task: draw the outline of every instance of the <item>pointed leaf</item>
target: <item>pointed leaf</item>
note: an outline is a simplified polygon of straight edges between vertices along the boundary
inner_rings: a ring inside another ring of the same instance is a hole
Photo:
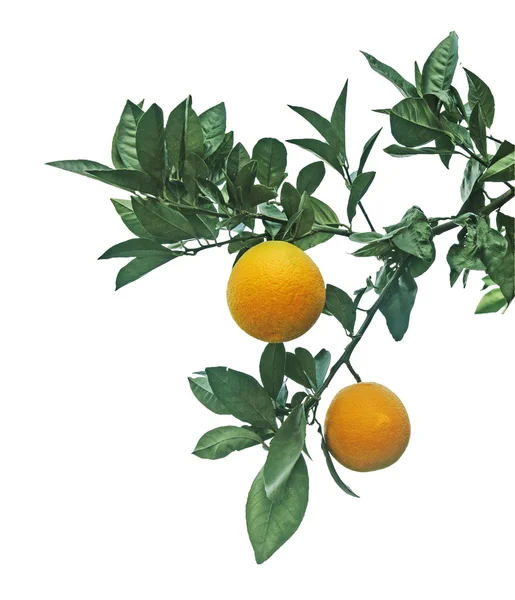
[[[125,169],[126,170],[90,170],[88,173],[96,179],[113,186],[130,191],[157,196],[159,192],[155,184],[147,174],[141,171]]]
[[[507,181],[511,181],[515,179],[515,152],[513,151],[499,160],[495,161],[495,156],[491,164],[479,179],[478,182],[484,182],[488,181],[492,182]]]
[[[417,292],[417,285],[412,275],[408,272],[404,272],[395,282],[391,287],[387,296],[380,306],[380,310],[386,319],[388,328],[395,341],[399,341],[404,337],[409,325],[410,314],[414,304]]]
[[[499,213],[498,220],[498,227],[501,226],[505,229],[505,235],[507,243],[507,251],[504,257],[498,266],[489,274],[492,279],[500,288],[509,305],[515,297],[515,218]]]
[[[415,81],[417,92],[420,97],[423,97],[422,82],[422,74],[418,64],[416,60],[414,64],[415,74]]]
[[[292,139],[287,141],[313,153],[335,169],[341,174],[343,175],[343,170],[338,158],[337,154],[332,147],[325,143],[315,139]]]
[[[123,110],[117,130],[117,144],[118,154],[127,169],[141,170],[141,166],[137,156],[136,141],[136,134],[138,122],[143,114],[143,110],[140,107],[128,100]]]
[[[287,153],[284,144],[278,140],[273,138],[263,138],[257,142],[253,149],[252,158],[258,162],[257,176],[258,180],[261,184],[271,188],[277,188],[284,179],[287,162]]]
[[[133,202],[133,207],[135,214],[139,221],[146,231],[152,235],[166,240],[171,243],[194,238],[195,236],[194,232],[186,217],[177,211],[155,200],[144,200],[138,199]]]
[[[382,127],[374,134],[371,137],[364,146],[361,157],[357,173],[359,176],[363,171],[363,169],[372,149],[375,142],[382,130]]]
[[[193,454],[201,458],[213,460],[223,458],[235,451],[239,451],[262,443],[262,440],[258,434],[244,427],[230,426],[222,426],[207,432],[200,438],[193,452]]]
[[[356,317],[356,309],[354,303],[348,294],[339,288],[330,284],[328,284],[326,288],[326,308],[342,325],[349,334],[353,333]]]
[[[266,345],[261,357],[259,366],[261,380],[265,389],[272,399],[276,399],[279,392],[283,384],[285,372],[285,364],[286,356],[284,344],[280,343],[271,343]]]
[[[390,122],[392,134],[396,141],[402,145],[410,147],[420,146],[429,142],[436,138],[442,130],[442,127],[427,103],[424,99],[419,98],[417,99],[406,99],[397,104],[391,109]]]
[[[315,362],[316,376],[316,387],[319,388],[324,381],[330,366],[331,358],[331,354],[327,350],[323,349],[314,357]]]
[[[495,113],[495,103],[493,95],[489,87],[476,75],[467,69],[464,69],[466,73],[469,87],[468,96],[468,105],[472,108],[478,104],[481,106],[484,115],[486,126],[490,128],[493,122]]]
[[[113,199],[112,197],[111,201],[115,209],[128,229],[135,235],[140,238],[155,239],[153,235],[152,237],[142,226],[135,215],[133,210],[131,200],[123,199]]]
[[[434,94],[441,91],[445,91],[450,88],[458,60],[458,37],[455,32],[451,32],[432,52],[425,63],[422,70],[422,90],[424,94]]]
[[[326,118],[311,110],[306,108],[288,105],[291,109],[301,116],[313,126],[336,152],[338,152],[340,148],[340,140],[331,123]]]
[[[350,224],[355,217],[358,204],[368,190],[374,179],[376,174],[375,172],[364,172],[356,177],[352,184],[347,209],[347,213]]]
[[[249,155],[244,146],[240,143],[237,143],[231,151],[228,157],[227,162],[227,175],[233,182],[236,177],[237,173],[241,170],[241,168],[251,160]]]
[[[416,148],[412,148],[396,145],[392,145],[384,149],[384,152],[394,157],[405,157],[417,155],[452,155],[454,146],[451,143],[451,149],[445,148],[436,148],[430,147]]]
[[[117,244],[109,249],[98,258],[103,259],[126,257],[166,256],[173,254],[179,256],[183,252],[174,252],[158,243],[150,239],[136,238]]]
[[[189,377],[188,379],[191,390],[199,402],[214,413],[221,415],[227,415],[231,414],[230,412],[214,394],[207,378],[204,374],[195,378]]]
[[[480,104],[476,104],[472,110],[469,120],[469,127],[470,135],[477,148],[482,156],[486,157],[488,156],[487,149],[486,126],[482,109]]]
[[[308,165],[301,170],[298,175],[296,185],[299,194],[301,194],[305,191],[310,195],[314,193],[321,183],[325,175],[325,167],[323,162],[319,161]]]
[[[307,388],[311,387],[310,381],[305,374],[295,354],[288,352],[286,354],[285,373],[286,377]]]
[[[200,123],[204,134],[205,156],[207,157],[213,154],[220,146],[224,141],[226,125],[226,110],[225,105],[223,102],[208,109],[199,116]]]
[[[163,114],[162,109],[154,103],[141,117],[138,123],[136,133],[136,144],[137,156],[142,169],[156,184],[159,190],[163,190],[165,178],[165,136]]]
[[[184,132],[186,116],[186,110],[187,100],[184,100],[171,112],[167,120],[165,134],[166,146],[170,163],[175,169],[178,173],[184,158]]]
[[[346,158],[346,108],[348,84],[348,80],[347,80],[337,100],[332,113],[331,120],[331,124],[339,139],[340,143],[338,151]]]
[[[182,254],[182,253],[169,252],[169,254],[158,255],[135,258],[120,270],[117,276],[116,283],[116,290],[138,279],[149,272]]]
[[[362,53],[368,61],[371,68],[376,72],[381,75],[394,84],[397,89],[407,98],[415,98],[418,96],[417,89],[409,82],[405,79],[396,71],[387,65],[379,61],[371,55],[364,52]]]
[[[97,179],[90,171],[103,170],[111,172],[112,168],[97,162],[83,159],[79,159],[77,160],[69,160],[48,162],[46,165],[50,166],[74,173]]]
[[[184,147],[185,157],[189,154],[195,154],[202,158],[204,155],[204,136],[199,117],[193,109],[192,106],[192,99],[190,95],[186,103],[186,120],[184,132]]]
[[[298,363],[307,377],[311,383],[313,388],[316,386],[316,368],[314,359],[310,352],[306,349],[300,347],[295,349],[295,355],[297,359]]]
[[[280,196],[281,204],[288,219],[292,218],[299,210],[301,200],[301,196],[299,192],[289,182],[285,182],[281,188],[281,194]]]
[[[483,296],[475,310],[475,314],[482,314],[493,313],[497,312],[501,310],[508,305],[505,297],[500,289],[496,287],[488,292]]]
[[[318,430],[321,436],[321,445],[323,453],[325,457],[328,469],[333,479],[338,486],[346,493],[354,497],[359,498],[341,479],[335,467],[330,454],[324,437],[322,433],[322,429],[319,425]]]

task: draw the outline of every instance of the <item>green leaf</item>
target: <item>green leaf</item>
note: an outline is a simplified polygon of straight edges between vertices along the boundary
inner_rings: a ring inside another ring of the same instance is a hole
[[[328,120],[317,113],[316,112],[306,108],[288,105],[291,109],[301,116],[313,126],[324,138],[333,149],[338,152],[340,148],[340,140],[332,125]]]
[[[142,169],[156,184],[160,191],[164,190],[165,176],[165,136],[163,112],[157,104],[153,104],[141,117],[138,123],[136,133],[136,144],[137,156]]]
[[[134,192],[138,191],[143,194],[148,194],[157,196],[159,192],[155,184],[149,176],[144,172],[126,169],[127,170],[90,170],[88,173],[96,179],[113,186],[130,191]]]
[[[285,375],[290,379],[301,385],[306,388],[311,388],[310,382],[303,370],[298,359],[295,354],[286,351]]]
[[[271,502],[266,495],[263,472],[263,468],[258,474],[251,487],[246,504],[246,518],[248,535],[254,550],[256,562],[260,564],[264,562],[269,558],[295,533],[303,519],[307,507],[309,494],[309,484],[307,467],[304,458],[300,456],[291,474],[283,496],[279,502]]]
[[[383,235],[377,232],[365,232],[363,233],[354,233],[350,235],[349,240],[354,242],[363,243],[375,242],[376,241],[384,238]]]
[[[277,406],[282,407],[284,408],[286,404],[288,397],[288,389],[286,383],[283,383],[283,384],[280,389],[275,401]]]
[[[390,111],[392,110],[388,108],[386,109],[372,109],[372,112],[377,112],[375,113],[381,114],[390,115],[392,111]]]
[[[235,177],[234,184],[236,188],[241,188],[242,197],[244,200],[244,204],[247,205],[246,201],[249,195],[255,180],[258,167],[257,161],[251,160],[242,167]]]
[[[482,109],[480,104],[476,104],[471,113],[469,120],[469,130],[472,139],[482,156],[487,157],[488,155],[487,150],[486,127]]]
[[[433,94],[450,89],[458,60],[458,37],[455,32],[451,32],[432,52],[425,63],[422,70],[422,88],[423,94]]]
[[[331,117],[331,125],[334,131],[335,131],[340,142],[338,150],[344,158],[346,155],[346,106],[347,100],[348,80],[347,80],[335,104]]]
[[[500,288],[508,304],[510,304],[515,297],[515,218],[499,213],[498,216],[498,226],[505,228],[505,235],[507,243],[507,250],[505,255],[499,265],[489,274],[492,279]]]
[[[440,116],[440,122],[445,134],[450,138],[453,144],[458,145],[463,145],[470,149],[473,149],[472,139],[471,138],[468,129],[458,124],[452,122],[447,119],[443,116]]]
[[[305,191],[302,195],[299,207],[299,212],[301,213],[296,224],[296,228],[295,237],[302,237],[310,232],[314,224],[315,220],[314,209],[309,195]]]
[[[349,335],[353,333],[356,317],[356,309],[352,300],[348,294],[339,288],[330,284],[327,284],[326,289],[326,309],[340,322]]]
[[[321,447],[326,460],[326,463],[330,474],[337,485],[346,493],[354,497],[359,498],[342,480],[339,475],[335,467],[333,462],[324,436],[323,435],[321,426],[319,424],[318,430],[320,434],[321,438]]]
[[[307,396],[307,394],[306,393],[301,391],[302,392],[296,392],[293,396],[291,400],[291,408],[295,408],[301,404]]]
[[[490,227],[488,220],[484,218],[479,218],[477,224],[477,237],[478,255],[489,273],[494,271],[502,261],[508,249],[508,242],[500,232]]]
[[[156,200],[145,200],[137,199],[133,201],[133,210],[138,220],[147,232],[154,236],[164,239],[171,243],[187,240],[195,237],[194,231],[187,218],[177,211],[168,207]]]
[[[276,430],[275,412],[272,400],[263,387],[250,375],[224,367],[206,368],[206,374],[213,392],[234,417],[253,426],[270,428]]]
[[[475,188],[481,173],[482,168],[480,163],[475,160],[471,158],[467,162],[464,172],[463,178],[461,184],[460,190],[462,202],[467,201],[470,196]]]
[[[337,215],[332,208],[322,201],[310,196],[311,203],[313,207],[315,219],[316,223],[324,225],[336,225],[340,222]],[[328,238],[332,237],[332,234],[326,234],[330,237]]]
[[[120,270],[117,276],[116,283],[116,290],[138,279],[149,272],[182,254],[182,253],[171,252],[168,254],[156,255],[139,258],[135,258]]]
[[[396,71],[387,65],[379,61],[374,57],[369,54],[362,52],[362,53],[366,58],[371,68],[376,72],[394,84],[397,89],[407,98],[416,98],[418,95],[416,88]]]
[[[415,80],[417,92],[420,97],[423,97],[422,82],[422,74],[419,67],[417,62],[415,61],[414,65],[415,73]]]
[[[247,249],[264,241],[265,237],[264,235],[260,236],[253,233],[244,231],[234,236],[228,246],[228,250],[230,254],[240,251],[244,249]]]
[[[175,169],[179,174],[184,157],[185,152],[184,147],[184,131],[186,115],[186,108],[188,100],[184,100],[171,112],[166,123],[165,136],[167,152],[170,163]]]
[[[318,161],[308,165],[301,170],[298,175],[296,185],[299,194],[306,192],[310,195],[314,193],[324,179],[325,173],[325,167],[323,162]]]
[[[287,153],[284,144],[276,139],[272,138],[263,138],[258,141],[254,147],[252,155],[253,160],[257,160],[258,164],[257,175],[258,180],[261,184],[271,188],[277,188],[284,179],[287,162]]]
[[[280,343],[270,343],[266,345],[261,357],[259,367],[261,380],[265,389],[272,399],[276,399],[283,384],[285,372],[285,366],[286,356],[284,344]]]
[[[117,139],[118,133],[118,125],[113,136],[111,151],[111,157],[113,164],[116,169],[121,169],[125,168],[125,164],[122,159],[119,153],[117,143],[118,143]]]
[[[206,110],[206,111],[199,115],[200,124],[203,132],[204,141],[205,157],[211,156],[220,146],[224,141],[226,125],[226,108],[224,102],[221,103]]]
[[[390,288],[385,299],[380,306],[380,310],[386,319],[388,328],[395,341],[401,341],[408,329],[410,316],[415,300],[417,292],[417,285],[411,273],[404,271]]]
[[[141,238],[154,239],[142,226],[135,215],[133,210],[131,200],[123,199],[111,199],[112,204],[126,226],[134,235]]]
[[[310,352],[306,349],[300,347],[295,349],[295,355],[300,366],[302,370],[306,375],[311,384],[311,388],[316,386],[316,367],[314,359]]]
[[[388,256],[391,252],[392,248],[389,241],[386,239],[379,239],[381,240],[374,241],[364,246],[353,253],[352,252],[353,256],[362,257],[376,257],[382,260]]]
[[[128,100],[122,113],[117,129],[117,136],[116,134],[118,154],[124,165],[128,169],[141,170],[141,166],[138,158],[136,146],[136,133],[138,123],[143,114],[143,110],[137,105]]]
[[[316,385],[317,389],[322,385],[328,372],[331,360],[331,354],[327,350],[323,349],[314,357],[315,362],[316,378]]]
[[[79,159],[77,160],[69,160],[48,162],[46,165],[50,166],[74,173],[96,179],[98,179],[89,172],[91,171],[101,171],[99,170],[111,171],[112,168],[97,162],[83,159]]]
[[[184,152],[186,157],[189,154],[195,154],[202,158],[204,155],[204,136],[200,120],[198,116],[191,106],[192,102],[191,96],[190,95],[186,103],[186,121],[184,131]]]
[[[399,226],[403,229],[391,237],[393,242],[399,249],[405,252],[421,259],[427,262],[432,263],[435,257],[435,247],[433,241],[433,234],[431,226],[423,212],[416,206],[409,209],[405,214]]]
[[[496,161],[494,157],[491,164],[478,181],[481,182],[503,182],[515,180],[515,153],[513,150],[511,153]]]
[[[505,297],[500,289],[496,287],[488,292],[483,296],[475,310],[475,314],[482,314],[493,313],[497,312],[501,310],[507,306],[507,302]]]
[[[294,245],[301,249],[305,251],[325,242],[332,238],[334,234],[318,232],[314,232],[299,239],[294,240]]]
[[[277,193],[272,189],[266,186],[259,184],[257,184],[252,186],[246,200],[247,200],[247,204],[251,209],[263,203],[265,203],[277,197]]]
[[[477,231],[477,215],[464,215],[456,220],[457,223],[466,226],[458,235],[459,243],[450,247],[447,256],[447,261],[450,267],[450,281],[451,287],[455,284],[464,269],[477,270],[484,270],[485,266],[482,261],[479,255],[480,249],[478,246]]]
[[[169,258],[173,258],[182,254],[182,252],[174,252],[158,243],[150,239],[136,238],[117,244],[109,249],[98,258],[103,259],[126,257],[134,257],[139,258],[149,256],[168,256],[172,254],[176,255]]]
[[[304,149],[313,153],[335,169],[343,176],[343,171],[336,152],[331,146],[321,141],[314,139],[292,139],[287,141]]]
[[[262,443],[262,440],[258,434],[250,430],[243,427],[231,426],[222,426],[209,431],[202,436],[194,449],[193,454],[201,458],[208,459],[218,459],[223,458],[235,451],[239,451]]]
[[[210,200],[218,205],[218,206],[223,207],[225,206],[225,202],[222,193],[216,184],[209,180],[203,178],[197,177],[196,182],[199,188],[200,192]]]
[[[195,378],[189,377],[188,379],[191,390],[199,402],[215,414],[226,415],[232,414],[230,412],[214,394],[207,378],[204,374]]]
[[[286,181],[281,188],[280,198],[281,204],[288,219],[292,218],[299,210],[301,199],[301,195],[293,185]]]
[[[359,166],[357,172],[358,176],[363,173],[363,169],[372,149],[375,142],[382,130],[382,128],[375,133],[374,133],[364,146],[360,160]]]
[[[374,179],[376,174],[375,172],[364,172],[357,176],[352,183],[347,208],[347,213],[350,224],[355,217],[358,204],[368,190]]]
[[[495,103],[493,95],[489,87],[476,75],[467,69],[464,69],[466,73],[469,87],[468,96],[468,103],[471,108],[477,105],[481,107],[484,115],[486,126],[490,128],[493,122],[495,113]]]
[[[449,138],[449,137],[444,134],[435,138],[435,146],[440,156],[441,161],[448,170],[450,162],[452,156],[455,152],[455,146],[453,142]]]
[[[406,157],[416,155],[452,155],[454,152],[454,145],[451,144],[451,148],[435,147],[412,148],[396,145],[392,145],[384,149],[384,152],[394,157]]]
[[[251,160],[249,155],[247,151],[241,143],[237,143],[231,151],[228,157],[227,162],[227,174],[229,178],[233,181],[235,180],[237,174],[241,169],[245,165]]]
[[[392,135],[399,144],[410,147],[420,146],[429,142],[436,138],[442,130],[440,123],[425,100],[420,98],[415,99],[412,98],[403,100],[391,109],[390,120]]]
[[[300,457],[305,443],[306,421],[304,406],[298,405],[285,420],[271,441],[269,450],[263,470],[263,480],[267,497],[274,503],[280,502],[286,491],[292,472]]]

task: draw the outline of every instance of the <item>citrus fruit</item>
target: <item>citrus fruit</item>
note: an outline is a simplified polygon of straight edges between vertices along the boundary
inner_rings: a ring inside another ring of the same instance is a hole
[[[372,471],[388,467],[397,461],[405,451],[410,437],[410,424],[407,412],[402,402],[391,390],[380,384],[362,382],[345,387],[336,394],[327,411],[325,421],[325,435],[328,448],[333,457],[344,466],[355,471]]]
[[[258,244],[245,252],[235,265],[230,276],[227,289],[227,300],[230,313],[238,325],[248,334],[263,341],[274,343],[288,341],[299,337],[311,328],[320,316],[325,303],[325,285],[318,267],[306,253],[292,244],[281,241],[269,241]]]

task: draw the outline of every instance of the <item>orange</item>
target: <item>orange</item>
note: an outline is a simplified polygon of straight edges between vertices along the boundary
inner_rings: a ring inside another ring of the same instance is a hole
[[[362,382],[345,387],[336,394],[327,411],[325,421],[325,435],[328,448],[333,457],[344,466],[355,471],[372,471],[388,467],[397,461],[405,451],[410,437],[410,424],[407,412],[402,402],[391,390],[380,384]]]
[[[274,343],[292,340],[302,335],[312,327],[319,317],[325,304],[325,284],[318,267],[306,253],[292,244],[281,241],[268,241],[256,245],[243,254],[234,267],[228,281],[227,294],[228,307],[234,320],[248,334],[263,341]]]

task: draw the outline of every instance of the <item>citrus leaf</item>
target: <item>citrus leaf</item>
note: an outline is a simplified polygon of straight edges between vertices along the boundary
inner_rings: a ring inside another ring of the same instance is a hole
[[[301,385],[306,388],[310,388],[311,386],[310,382],[303,370],[300,364],[296,355],[290,352],[286,352],[285,375],[290,379]]]
[[[266,495],[274,503],[280,502],[284,494],[292,472],[302,452],[305,443],[306,421],[304,406],[300,405],[292,410],[270,442],[270,447],[263,470],[263,478]]]
[[[186,157],[189,154],[195,154],[202,158],[204,157],[204,136],[199,117],[193,109],[192,106],[192,98],[189,96],[186,103],[186,120],[184,130],[184,152]]]
[[[478,181],[483,182],[489,181],[492,182],[503,182],[515,180],[515,152],[513,151],[496,162],[494,159],[491,164]]]
[[[258,474],[251,487],[246,504],[246,514],[247,530],[255,555],[256,563],[261,564],[269,558],[295,533],[303,519],[307,507],[309,494],[309,483],[307,467],[304,459],[301,455],[291,473],[284,493],[280,501],[274,503],[270,501],[265,492],[263,468]]]
[[[364,52],[361,52],[365,57],[373,70],[394,84],[397,89],[407,98],[415,98],[418,96],[416,87],[405,79],[395,70],[387,65],[381,62],[371,55]]]
[[[141,166],[137,156],[136,141],[136,134],[138,122],[143,114],[143,110],[137,105],[128,100],[122,113],[117,129],[117,144],[118,154],[127,169],[141,170]]]
[[[352,300],[348,294],[339,288],[330,284],[327,284],[326,289],[326,310],[338,320],[349,334],[352,334],[354,328],[356,317],[356,309]]]
[[[357,173],[359,176],[363,171],[363,169],[372,149],[375,142],[382,130],[381,127],[377,132],[373,134],[369,140],[365,144],[361,156],[359,165]]]
[[[319,161],[310,164],[303,168],[299,173],[297,179],[296,186],[299,194],[302,194],[304,191],[311,195],[318,188],[325,176],[325,167],[323,162]]]
[[[244,427],[230,426],[222,426],[209,431],[200,438],[193,452],[193,454],[201,458],[213,460],[223,458],[235,451],[239,451],[262,443],[262,440],[258,434]]]
[[[291,139],[286,141],[313,153],[335,169],[343,176],[343,171],[336,152],[331,146],[319,140],[313,139]]]
[[[482,156],[486,157],[488,156],[487,149],[486,126],[482,109],[480,104],[476,104],[472,110],[469,120],[469,127],[470,135],[477,148]]]
[[[341,479],[335,467],[328,449],[325,438],[323,435],[321,426],[319,424],[318,430],[321,436],[321,445],[323,453],[325,457],[328,469],[333,479],[338,486],[346,493],[354,497],[359,498]]]
[[[485,294],[480,301],[475,310],[475,314],[482,314],[493,313],[497,312],[501,310],[507,306],[507,301],[500,288],[496,287]]]
[[[137,191],[143,194],[158,195],[158,190],[155,184],[147,174],[141,171],[125,169],[126,170],[90,170],[88,173],[96,179],[113,186],[133,192]]]
[[[181,165],[184,159],[185,150],[184,149],[184,129],[185,125],[187,100],[185,100],[176,107],[171,112],[167,120],[165,131],[165,139],[168,156],[171,165],[173,165],[177,173],[179,173]]]
[[[368,190],[374,179],[376,174],[375,172],[364,172],[357,176],[352,183],[347,208],[347,213],[350,224],[355,217],[358,204]]]
[[[183,253],[170,252],[169,254],[158,255],[135,258],[122,268],[119,272],[116,279],[116,290],[138,279],[156,268],[165,264]]]
[[[336,133],[340,143],[338,148],[335,149],[344,157],[346,157],[346,109],[348,85],[348,80],[347,80],[335,104],[331,117],[331,124],[332,128]]]
[[[258,184],[252,186],[246,200],[247,200],[247,204],[251,209],[263,203],[265,203],[277,197],[277,193],[272,189],[264,185]]]
[[[236,176],[243,166],[251,160],[249,155],[246,149],[241,143],[237,143],[231,151],[227,159],[227,174],[229,178],[233,181],[235,180]]]
[[[314,358],[308,350],[304,348],[299,347],[295,349],[295,355],[300,366],[310,382],[312,387],[316,387],[316,368]]]
[[[261,357],[259,367],[261,380],[265,389],[272,399],[276,399],[283,384],[285,369],[285,365],[286,357],[284,344],[280,343],[270,343],[266,345]]]
[[[515,219],[499,212],[498,217],[498,227],[505,228],[505,235],[507,243],[507,252],[498,266],[489,274],[491,278],[500,288],[508,304],[510,304],[515,297]]]
[[[390,118],[391,131],[393,136],[398,143],[404,146],[413,147],[420,146],[429,142],[436,138],[442,130],[442,126],[424,98],[410,98],[401,101],[391,109]]]
[[[417,285],[411,273],[404,271],[389,289],[386,297],[380,306],[380,310],[386,319],[388,328],[395,341],[400,341],[404,337],[409,325],[410,314],[414,304],[417,292]]]
[[[493,122],[495,113],[495,103],[493,95],[489,87],[476,75],[467,69],[465,69],[469,87],[468,94],[468,103],[471,108],[477,105],[481,106],[484,115],[486,126],[490,128]]]
[[[323,349],[314,357],[315,362],[316,378],[316,385],[318,389],[324,381],[328,371],[330,365],[331,359],[331,354],[327,350]]]
[[[292,218],[299,210],[301,199],[301,195],[293,185],[286,181],[281,188],[280,198],[281,204],[288,219]]]
[[[301,116],[313,126],[336,152],[338,152],[340,148],[340,140],[331,123],[331,122],[314,111],[306,108],[288,105],[292,110]]]
[[[166,240],[171,243],[187,240],[195,237],[194,231],[187,218],[177,211],[155,200],[147,199],[149,200],[135,199],[132,204],[134,212],[138,220],[147,232],[152,235]]]
[[[155,183],[160,191],[164,189],[165,177],[165,136],[163,110],[157,104],[153,104],[140,118],[137,127],[135,140],[136,144],[137,156],[142,169]]]
[[[99,170],[111,171],[112,168],[97,162],[84,159],[78,159],[76,160],[68,160],[48,162],[47,165],[67,171],[96,179],[98,179],[89,172]]]
[[[199,115],[200,124],[203,132],[204,141],[205,157],[208,157],[218,150],[224,140],[226,124],[226,110],[225,105],[223,102],[208,109]]]
[[[188,379],[191,390],[199,402],[216,414],[223,415],[227,415],[231,414],[214,394],[207,378],[204,374],[197,377],[189,377]]]
[[[172,254],[176,255],[169,258],[173,258],[182,254],[182,252],[174,252],[158,243],[150,239],[136,238],[117,244],[109,249],[99,257],[99,260],[104,259],[127,257],[132,257],[141,258],[147,256],[168,256]]]
[[[396,145],[392,145],[384,149],[384,152],[394,157],[406,157],[416,155],[450,155],[454,154],[454,147],[451,143],[452,149],[440,147],[441,148],[434,147],[412,148]]]
[[[284,144],[278,140],[273,138],[263,138],[257,142],[253,149],[252,158],[258,162],[257,175],[258,180],[261,184],[271,188],[277,188],[282,182],[285,176],[285,171],[287,163],[287,153]]]
[[[415,77],[415,81],[417,92],[420,97],[423,97],[422,82],[422,74],[418,64],[416,60],[414,64]]]
[[[424,65],[422,71],[422,90],[424,94],[433,94],[450,89],[452,81],[458,61],[458,37],[455,32],[451,32],[431,53]]]
[[[115,209],[128,229],[135,235],[140,238],[156,239],[152,236],[142,227],[134,213],[131,200],[123,199],[115,199],[111,198],[111,201]]]
[[[240,420],[256,427],[270,428],[276,430],[275,412],[272,400],[263,387],[250,375],[224,367],[206,368],[206,373],[211,388],[216,396],[230,412],[233,416]]]
[[[435,138],[435,146],[438,151],[441,161],[448,170],[450,162],[453,153],[455,155],[455,146],[453,142],[449,138],[449,137],[443,134]]]

